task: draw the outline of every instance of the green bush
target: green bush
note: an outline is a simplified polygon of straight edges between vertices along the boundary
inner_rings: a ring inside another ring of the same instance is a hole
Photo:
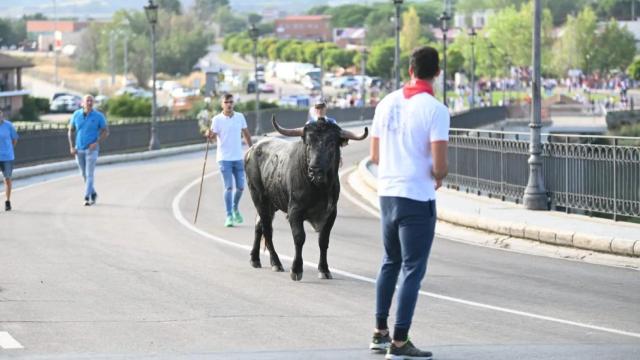
[[[126,94],[109,99],[106,108],[109,116],[120,117],[142,117],[151,116],[151,100],[146,98],[134,97]]]
[[[43,106],[40,98],[36,98],[29,96],[23,96],[23,105],[18,114],[14,115],[11,121],[39,121],[39,115],[41,112],[48,111],[48,100],[44,99],[47,105],[44,111],[39,110],[41,106]]]

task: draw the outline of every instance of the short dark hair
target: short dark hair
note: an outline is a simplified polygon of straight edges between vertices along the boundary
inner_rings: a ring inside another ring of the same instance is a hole
[[[431,79],[435,77],[440,69],[439,66],[439,56],[438,52],[435,48],[428,46],[425,46],[414,49],[410,58],[410,66],[413,68],[414,76],[420,79]]]
[[[229,93],[226,93],[222,95],[222,99],[223,101],[226,100],[233,100],[233,94]]]

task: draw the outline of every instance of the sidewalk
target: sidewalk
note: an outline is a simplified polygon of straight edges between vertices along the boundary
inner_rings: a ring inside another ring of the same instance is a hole
[[[437,211],[439,219],[453,224],[490,232],[552,244],[572,247],[619,255],[640,257],[640,225],[603,219],[552,211],[533,211],[524,209],[521,205],[443,188],[438,191]],[[360,179],[360,186],[353,186],[369,203],[379,209],[376,191],[376,179],[371,170],[371,165],[367,158],[362,160],[354,174]]]

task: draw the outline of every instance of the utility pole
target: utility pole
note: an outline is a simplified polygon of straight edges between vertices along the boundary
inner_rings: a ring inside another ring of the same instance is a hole
[[[399,47],[400,43],[400,8],[404,0],[393,0],[395,7],[395,42],[396,40],[395,47],[394,63],[395,79],[395,90],[400,89],[400,69],[399,71],[400,63],[400,51]]]
[[[126,82],[128,74],[128,35],[125,35],[124,48],[124,69],[125,85],[126,87]]]
[[[366,105],[366,88],[365,83],[366,71],[367,51],[366,47],[363,47],[362,51],[361,62],[361,84],[360,82],[361,88],[360,90],[362,102],[361,113],[361,121],[364,121],[364,109]]]
[[[260,110],[260,99],[259,95],[260,91],[260,83],[258,73],[258,61],[257,48],[260,32],[259,34],[259,30],[253,22],[248,30],[249,36],[253,43],[254,70],[255,85],[256,99],[255,98],[256,124],[255,135],[260,135],[262,131],[261,125]]]
[[[58,82],[58,52],[56,44],[57,40],[56,41],[57,27],[57,7],[56,0],[53,0],[54,14],[54,45],[53,47],[55,60],[54,58],[54,82],[57,86]]]
[[[109,32],[109,50],[110,62],[111,82],[112,87],[115,83],[115,70],[114,49],[114,37],[113,30]]]
[[[544,183],[541,154],[542,150],[541,139],[541,95],[540,91],[541,71],[541,0],[535,0],[533,43],[533,73],[532,96],[532,108],[533,108],[530,126],[531,131],[529,152],[530,156],[528,161],[529,165],[529,177],[527,186],[524,193],[523,202],[526,208],[532,210],[547,210],[547,195],[544,187]]]
[[[472,109],[475,107],[476,97],[475,69],[475,41],[477,34],[474,27],[471,27],[469,34],[471,38],[471,95],[470,108]]]

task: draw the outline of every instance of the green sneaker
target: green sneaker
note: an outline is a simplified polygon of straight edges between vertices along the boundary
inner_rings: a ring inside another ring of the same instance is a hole
[[[238,210],[234,210],[233,213],[233,221],[235,224],[239,224],[243,223],[243,218]]]
[[[412,341],[408,341],[401,347],[396,347],[392,342],[386,353],[385,358],[387,360],[432,360],[432,353],[428,351],[423,351],[415,347],[411,342]]]
[[[387,331],[387,334],[383,335],[377,332],[374,332],[371,343],[370,342],[369,348],[371,351],[380,352],[387,351],[391,344],[391,339],[389,334]]]
[[[224,225],[226,227],[233,227],[234,225],[233,218],[231,216],[227,216]]]

